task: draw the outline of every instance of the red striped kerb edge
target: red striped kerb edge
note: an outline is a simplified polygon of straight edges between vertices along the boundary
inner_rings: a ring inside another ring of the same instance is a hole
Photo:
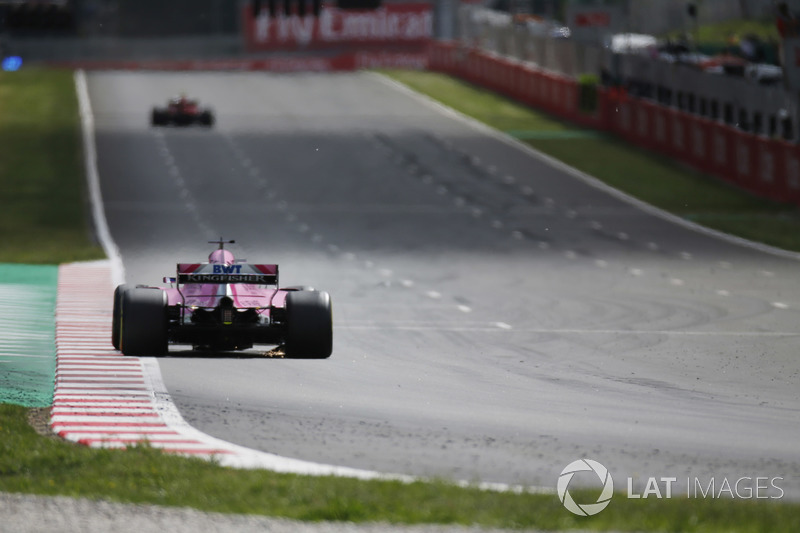
[[[172,453],[196,456],[216,456],[233,452],[209,444],[206,439],[198,438],[167,423],[158,408],[154,391],[142,359],[121,355],[111,344],[113,289],[109,262],[96,262],[67,264],[60,267],[56,311],[56,376],[51,421],[52,429],[63,438],[92,447],[123,447],[145,443]]]
[[[67,440],[97,448],[122,448],[145,443],[169,453],[212,459],[225,467],[269,469],[273,471],[309,475],[331,475],[364,479],[394,479],[413,481],[413,477],[317,463],[285,457],[240,446],[205,434],[189,425],[182,417],[172,401],[161,376],[157,360],[151,357],[141,358],[121,355],[111,344],[113,289],[111,261],[103,261],[67,264],[59,266],[58,294],[56,308],[56,374],[51,426],[55,433]]]

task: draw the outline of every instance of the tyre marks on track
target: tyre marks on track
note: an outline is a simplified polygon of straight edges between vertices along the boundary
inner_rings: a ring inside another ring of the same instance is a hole
[[[670,290],[686,287],[690,292],[701,290],[718,297],[732,296],[732,292],[725,288],[700,286],[693,282],[691,272],[668,260],[675,259],[701,268],[707,260],[697,258],[694,254],[652,241],[645,234],[631,235],[636,228],[623,231],[606,228],[603,223],[593,217],[592,210],[579,211],[545,195],[526,181],[482,160],[439,134],[421,132],[420,137],[439,150],[442,158],[451,161],[453,167],[461,170],[446,176],[427,166],[426,161],[388,133],[365,133],[365,138],[375,149],[384,153],[389,161],[405,171],[410,176],[433,188],[437,194],[452,197],[456,206],[469,212],[476,219],[483,220],[490,227],[520,243],[535,244],[539,250],[559,253],[570,261],[591,261],[595,267],[605,269],[612,267],[621,268],[632,278],[648,278],[647,282],[653,284],[668,284]],[[643,253],[636,256],[640,260],[659,258],[660,271],[648,270],[623,262],[604,259],[594,250],[569,248],[544,235],[550,230],[546,227],[544,231],[527,226],[523,216],[510,216],[514,206],[527,206],[551,218],[554,224],[559,220],[573,231],[591,232],[594,238],[607,242],[613,242],[629,250]],[[798,304],[783,301],[765,300],[765,304],[774,310],[796,310]],[[714,264],[724,272],[735,268],[734,261],[721,260]],[[765,250],[759,245],[732,238],[738,245],[772,253],[773,249]],[[776,276],[774,272],[762,269],[756,272],[758,278],[770,278]],[[718,237],[716,233],[693,225],[696,231]],[[682,274],[672,274],[670,267]],[[648,207],[645,212],[652,213],[653,209]],[[796,254],[786,253],[797,260]]]

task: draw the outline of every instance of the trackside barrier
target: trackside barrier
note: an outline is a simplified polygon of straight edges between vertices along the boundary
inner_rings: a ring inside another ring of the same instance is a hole
[[[425,47],[411,47],[401,50],[350,51],[331,55],[305,56],[279,56],[255,59],[245,58],[189,60],[143,60],[121,61],[89,60],[48,62],[49,65],[62,68],[92,70],[154,70],[187,71],[199,70],[212,71],[251,71],[302,72],[346,71],[367,68],[408,68],[423,69],[427,67],[430,56]]]
[[[734,140],[735,132],[732,128],[725,126],[712,128],[712,133],[714,146],[713,149],[714,168],[716,169],[716,175],[723,176],[730,180],[731,182],[735,182],[736,166],[735,162],[736,158]]]
[[[635,106],[634,123],[635,134],[640,143],[643,148],[651,150],[656,149],[655,140],[653,135],[653,131],[655,120],[655,111],[657,106],[653,103],[648,101],[637,101],[637,105]]]
[[[711,151],[710,133],[713,127],[713,123],[702,117],[690,116],[689,121],[689,145],[690,149],[689,156],[691,164],[703,172],[713,174]]]
[[[800,158],[794,146],[789,143],[784,142],[779,144],[778,154],[778,162],[776,172],[780,176],[785,176],[786,180],[785,185],[788,197],[795,203],[800,203]]]
[[[428,56],[428,69],[453,75],[508,96],[529,106],[541,109],[557,117],[587,127],[612,133],[632,144],[667,156],[722,179],[754,194],[777,201],[800,205],[800,147],[787,141],[751,134],[710,119],[690,114],[646,100],[628,97],[624,92],[598,88],[596,111],[590,112],[581,110],[579,104],[579,86],[576,80],[539,68],[536,64],[519,61],[477,49],[464,47],[454,42],[435,42],[430,44]]]
[[[670,119],[669,109],[661,106],[656,106],[654,113],[654,132],[656,147],[657,150],[668,155],[671,151],[672,136],[671,129],[672,123]]]
[[[688,123],[688,116],[673,109],[669,109],[669,118],[671,125],[671,155],[673,159],[680,160],[688,160],[690,151],[687,137]]]
[[[759,190],[756,172],[755,157],[756,137],[737,130],[734,133],[734,146],[733,150],[735,155],[736,183],[741,187],[759,193],[763,193]]]
[[[777,182],[777,170],[779,146],[775,143],[771,143],[767,139],[757,138],[754,146],[755,172],[758,187],[764,191],[764,195],[773,198],[776,194],[778,197],[787,196],[788,192],[783,184]]]

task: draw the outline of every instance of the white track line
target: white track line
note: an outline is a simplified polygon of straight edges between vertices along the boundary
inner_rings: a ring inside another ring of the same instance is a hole
[[[705,227],[663,210],[612,187],[596,178],[539,151],[527,144],[502,132],[459,112],[380,73],[370,72],[365,74],[400,92],[405,94],[441,114],[455,119],[478,131],[526,153],[565,173],[570,175],[614,197],[624,201],[647,213],[708,236],[765,253],[789,259],[800,261],[800,253],[781,249],[735,236]]]
[[[85,73],[82,69],[74,72],[74,80],[79,106],[79,112],[81,119],[84,153],[88,187],[91,202],[92,216],[97,236],[107,256],[111,262],[113,281],[115,285],[124,283],[124,269],[119,251],[111,236],[104,212],[98,169],[93,116]]]
[[[114,350],[110,342],[112,287],[110,261],[60,265],[59,274],[59,297],[56,314],[58,328],[97,330],[106,338],[104,351],[96,351],[97,341],[83,339],[78,335],[62,341],[58,336],[57,361],[60,372],[56,379],[51,424],[54,431],[67,440],[97,448],[118,448],[145,443],[169,453],[210,459],[228,467],[271,470],[277,472],[320,476],[330,475],[363,479],[380,479],[413,482],[421,478],[297,460],[239,446],[208,435],[194,428],[184,420],[172,400],[162,379],[157,359],[125,356]],[[501,491],[553,493],[553,489],[545,487],[525,487],[493,483],[475,483],[463,481],[456,484]],[[92,348],[81,355],[81,345],[87,342]],[[97,325],[100,318],[105,318],[105,325]],[[99,286],[106,291],[91,291]],[[93,297],[80,296],[88,293]]]
[[[51,422],[54,431],[65,439],[95,447],[118,447],[147,442],[168,452],[214,459],[223,465],[244,468],[268,468],[275,471],[322,475],[338,475],[368,479],[382,478],[405,479],[405,476],[386,476],[380,473],[290,459],[238,446],[207,435],[193,428],[183,419],[171,399],[163,382],[156,358],[123,357],[110,345],[113,286],[110,261],[61,265],[59,272],[59,296],[56,308],[57,371]],[[76,332],[64,339],[64,330]],[[85,337],[81,328],[94,334]],[[81,350],[86,345],[90,350]]]
[[[57,366],[78,360],[84,366],[97,362],[97,372],[111,362],[140,363],[144,385],[113,384],[115,371],[111,369],[107,387],[100,383],[78,383],[57,379],[54,395],[55,420],[51,420],[52,428],[62,437],[94,447],[123,447],[138,442],[148,442],[169,452],[213,459],[223,466],[267,469],[277,472],[311,475],[332,475],[362,479],[382,479],[412,482],[420,479],[411,476],[378,472],[292,459],[239,446],[205,434],[189,425],[180,414],[163,382],[157,360],[153,358],[122,357],[110,344],[111,309],[114,286],[124,282],[124,269],[118,249],[111,236],[104,214],[97,167],[93,120],[85,73],[79,69],[74,76],[80,111],[87,171],[95,229],[109,260],[62,265],[59,270],[59,293],[57,307],[57,327],[64,337],[59,341],[57,332]],[[156,418],[133,416],[122,407],[116,416],[98,416],[73,410],[72,416],[62,414],[77,402],[106,406],[111,402],[120,406],[129,406],[131,401],[147,399]],[[501,491],[554,493],[551,487],[522,487],[499,483],[478,483],[463,481],[459,485]],[[104,328],[105,341],[73,334],[67,338],[69,329],[80,331],[82,327],[86,332]],[[156,437],[165,434],[180,436],[172,439]]]

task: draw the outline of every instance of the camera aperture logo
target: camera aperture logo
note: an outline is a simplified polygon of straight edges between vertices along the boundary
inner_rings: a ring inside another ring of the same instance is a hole
[[[580,459],[571,463],[564,468],[559,477],[557,484],[557,493],[560,500],[568,511],[580,516],[592,516],[598,514],[607,507],[611,500],[614,489],[613,480],[607,469],[599,462],[589,459]],[[569,485],[575,474],[579,472],[586,472],[589,471],[594,472],[602,485],[602,492],[595,503],[576,503],[569,491]]]
[[[684,488],[689,499],[718,499],[726,497],[738,499],[782,499],[786,493],[780,483],[786,478],[779,476],[741,476],[736,479],[725,477],[721,479],[713,477],[705,478],[694,476],[688,476],[683,487],[677,477],[658,477],[650,476],[636,484],[640,486],[634,489],[634,478],[627,477],[627,499],[663,498],[671,499],[676,490],[680,491]],[[614,484],[608,469],[599,462],[584,458],[572,462],[562,470],[557,483],[557,495],[566,509],[576,515],[586,517],[598,514],[608,506],[613,496]],[[583,474],[576,484],[589,485],[599,482],[603,488],[596,502],[576,502],[568,489],[576,474]],[[596,475],[598,481],[593,481]],[[644,490],[639,489],[643,484]]]

